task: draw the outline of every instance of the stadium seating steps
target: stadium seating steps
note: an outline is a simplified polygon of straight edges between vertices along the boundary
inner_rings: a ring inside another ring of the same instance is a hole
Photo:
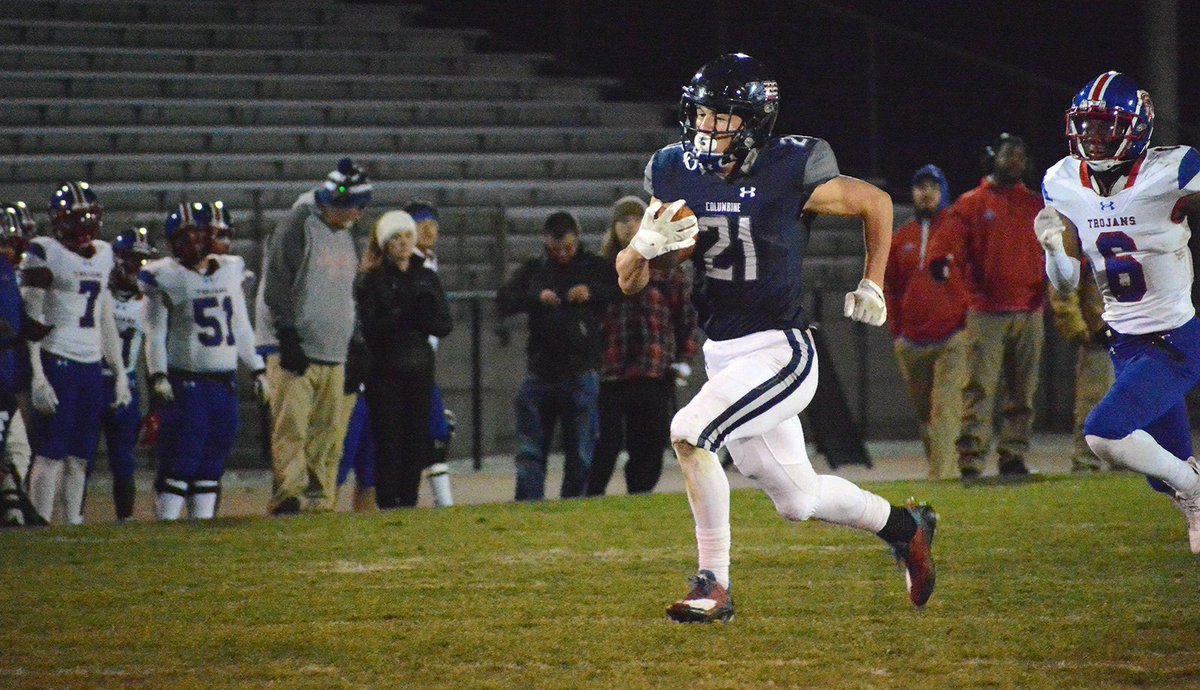
[[[476,28],[422,27],[420,5],[371,5],[319,0],[0,0],[0,168],[5,198],[24,198],[39,206],[54,182],[65,177],[92,181],[106,207],[107,235],[133,224],[158,225],[169,207],[183,198],[226,200],[241,233],[238,245],[254,268],[259,255],[257,241],[300,194],[316,184],[343,154],[366,166],[376,183],[375,214],[416,197],[430,200],[443,208],[442,266],[450,289],[493,289],[518,260],[539,249],[541,220],[551,211],[565,207],[577,214],[593,247],[607,224],[609,203],[625,194],[641,194],[642,169],[651,152],[676,138],[672,104],[613,101],[621,82],[610,77],[546,77],[550,55],[483,52],[478,47],[487,32]],[[860,241],[853,223],[828,222],[813,238],[806,270],[810,285],[852,284],[861,268]]]

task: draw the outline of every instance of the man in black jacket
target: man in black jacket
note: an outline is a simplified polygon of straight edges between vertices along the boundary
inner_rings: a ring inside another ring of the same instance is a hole
[[[516,429],[519,445],[516,460],[516,500],[538,500],[544,498],[546,460],[556,421],[561,417],[565,458],[561,497],[577,497],[585,493],[595,443],[597,426],[598,370],[601,353],[599,321],[605,306],[620,296],[613,265],[579,246],[579,224],[570,213],[562,211],[551,214],[544,224],[545,255],[527,260],[499,292],[499,308],[505,316],[524,312],[529,314],[528,371],[515,400]]]

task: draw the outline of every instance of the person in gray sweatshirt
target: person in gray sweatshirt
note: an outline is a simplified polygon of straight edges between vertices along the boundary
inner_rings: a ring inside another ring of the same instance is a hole
[[[298,203],[277,225],[265,248],[261,302],[266,307],[259,319],[259,345],[266,357],[271,398],[274,492],[268,510],[274,515],[298,513],[311,475],[320,491],[306,507],[315,511],[331,511],[335,508],[337,468],[341,444],[352,408],[343,393],[344,365],[355,325],[354,282],[358,260],[351,229],[371,200],[371,186],[366,175],[347,158],[340,161],[337,167],[313,193],[313,204]]]

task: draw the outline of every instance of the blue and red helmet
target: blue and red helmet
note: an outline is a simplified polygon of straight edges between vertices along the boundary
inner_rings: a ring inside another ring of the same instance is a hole
[[[1093,169],[1106,170],[1141,156],[1148,145],[1153,131],[1154,110],[1149,94],[1127,75],[1110,70],[1088,82],[1073,99],[1071,107],[1065,115],[1067,137],[1071,156],[1086,162]]]
[[[126,230],[118,234],[114,239],[111,246],[116,257],[123,258],[130,256],[148,260],[157,256],[158,252],[151,240],[148,228],[137,226]]]
[[[35,237],[37,232],[37,223],[24,201],[0,202],[0,212],[12,221],[12,228],[6,227],[3,233],[2,241],[12,249],[18,259],[28,246],[29,241]]]
[[[189,265],[196,262],[211,252],[213,225],[213,216],[212,207],[206,202],[185,202],[180,204],[168,215],[164,225],[164,230],[167,241],[173,255],[183,263]]]
[[[679,121],[682,131],[682,143],[685,153],[696,161],[703,172],[718,172],[731,163],[741,164],[753,149],[766,145],[776,120],[779,106],[779,87],[764,65],[748,55],[738,53],[719,56],[701,67],[683,89],[679,109]],[[724,152],[718,154],[715,149],[716,132],[699,130],[697,126],[697,111],[700,106],[719,114],[736,115],[743,121]]]
[[[52,230],[56,238],[65,245],[71,248],[81,248],[89,244],[99,236],[102,223],[102,208],[95,193],[87,182],[77,182],[65,181],[60,183],[51,198],[48,209]]]
[[[148,228],[135,226],[118,234],[112,242],[115,264],[110,277],[110,286],[113,291],[124,297],[138,293],[137,277],[142,267],[159,256],[158,251],[153,245]]]

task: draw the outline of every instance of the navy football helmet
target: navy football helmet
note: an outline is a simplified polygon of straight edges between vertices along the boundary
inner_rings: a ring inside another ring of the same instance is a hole
[[[213,218],[212,207],[206,202],[185,202],[178,205],[168,216],[164,224],[165,235],[173,255],[184,265],[191,266],[212,252]]]
[[[685,154],[696,161],[703,172],[720,172],[726,165],[735,164],[734,171],[743,162],[752,150],[766,144],[778,116],[779,96],[778,85],[769,75],[766,67],[752,57],[738,53],[723,55],[704,65],[683,89],[679,109],[679,123],[682,129],[682,142]],[[737,115],[742,121],[724,152],[716,152],[717,131],[701,131],[697,125],[697,110],[702,106],[720,114]]]
[[[1127,75],[1111,70],[1088,82],[1074,97],[1065,117],[1070,155],[1084,161],[1094,170],[1106,170],[1140,157],[1148,145],[1153,131],[1154,110],[1149,94]]]
[[[13,255],[18,263],[29,243],[37,234],[37,223],[24,201],[0,202],[0,213],[12,220],[11,228],[6,226],[0,237],[0,241]]]
[[[118,234],[112,243],[115,262],[110,279],[111,288],[124,298],[138,293],[137,276],[143,266],[160,255],[151,242],[149,230],[144,227],[133,227]]]
[[[16,216],[18,223],[27,239],[31,239],[37,235],[37,222],[32,212],[24,201],[12,201],[8,202],[0,202],[0,209],[12,213]]]
[[[229,212],[222,201],[218,200],[211,203],[212,215],[213,243],[213,253],[220,254],[225,254],[229,252],[234,238],[234,231]]]
[[[102,223],[102,208],[95,193],[86,182],[63,181],[56,189],[49,204],[49,213],[52,230],[57,239],[72,250],[78,250],[88,245],[99,236]]]

